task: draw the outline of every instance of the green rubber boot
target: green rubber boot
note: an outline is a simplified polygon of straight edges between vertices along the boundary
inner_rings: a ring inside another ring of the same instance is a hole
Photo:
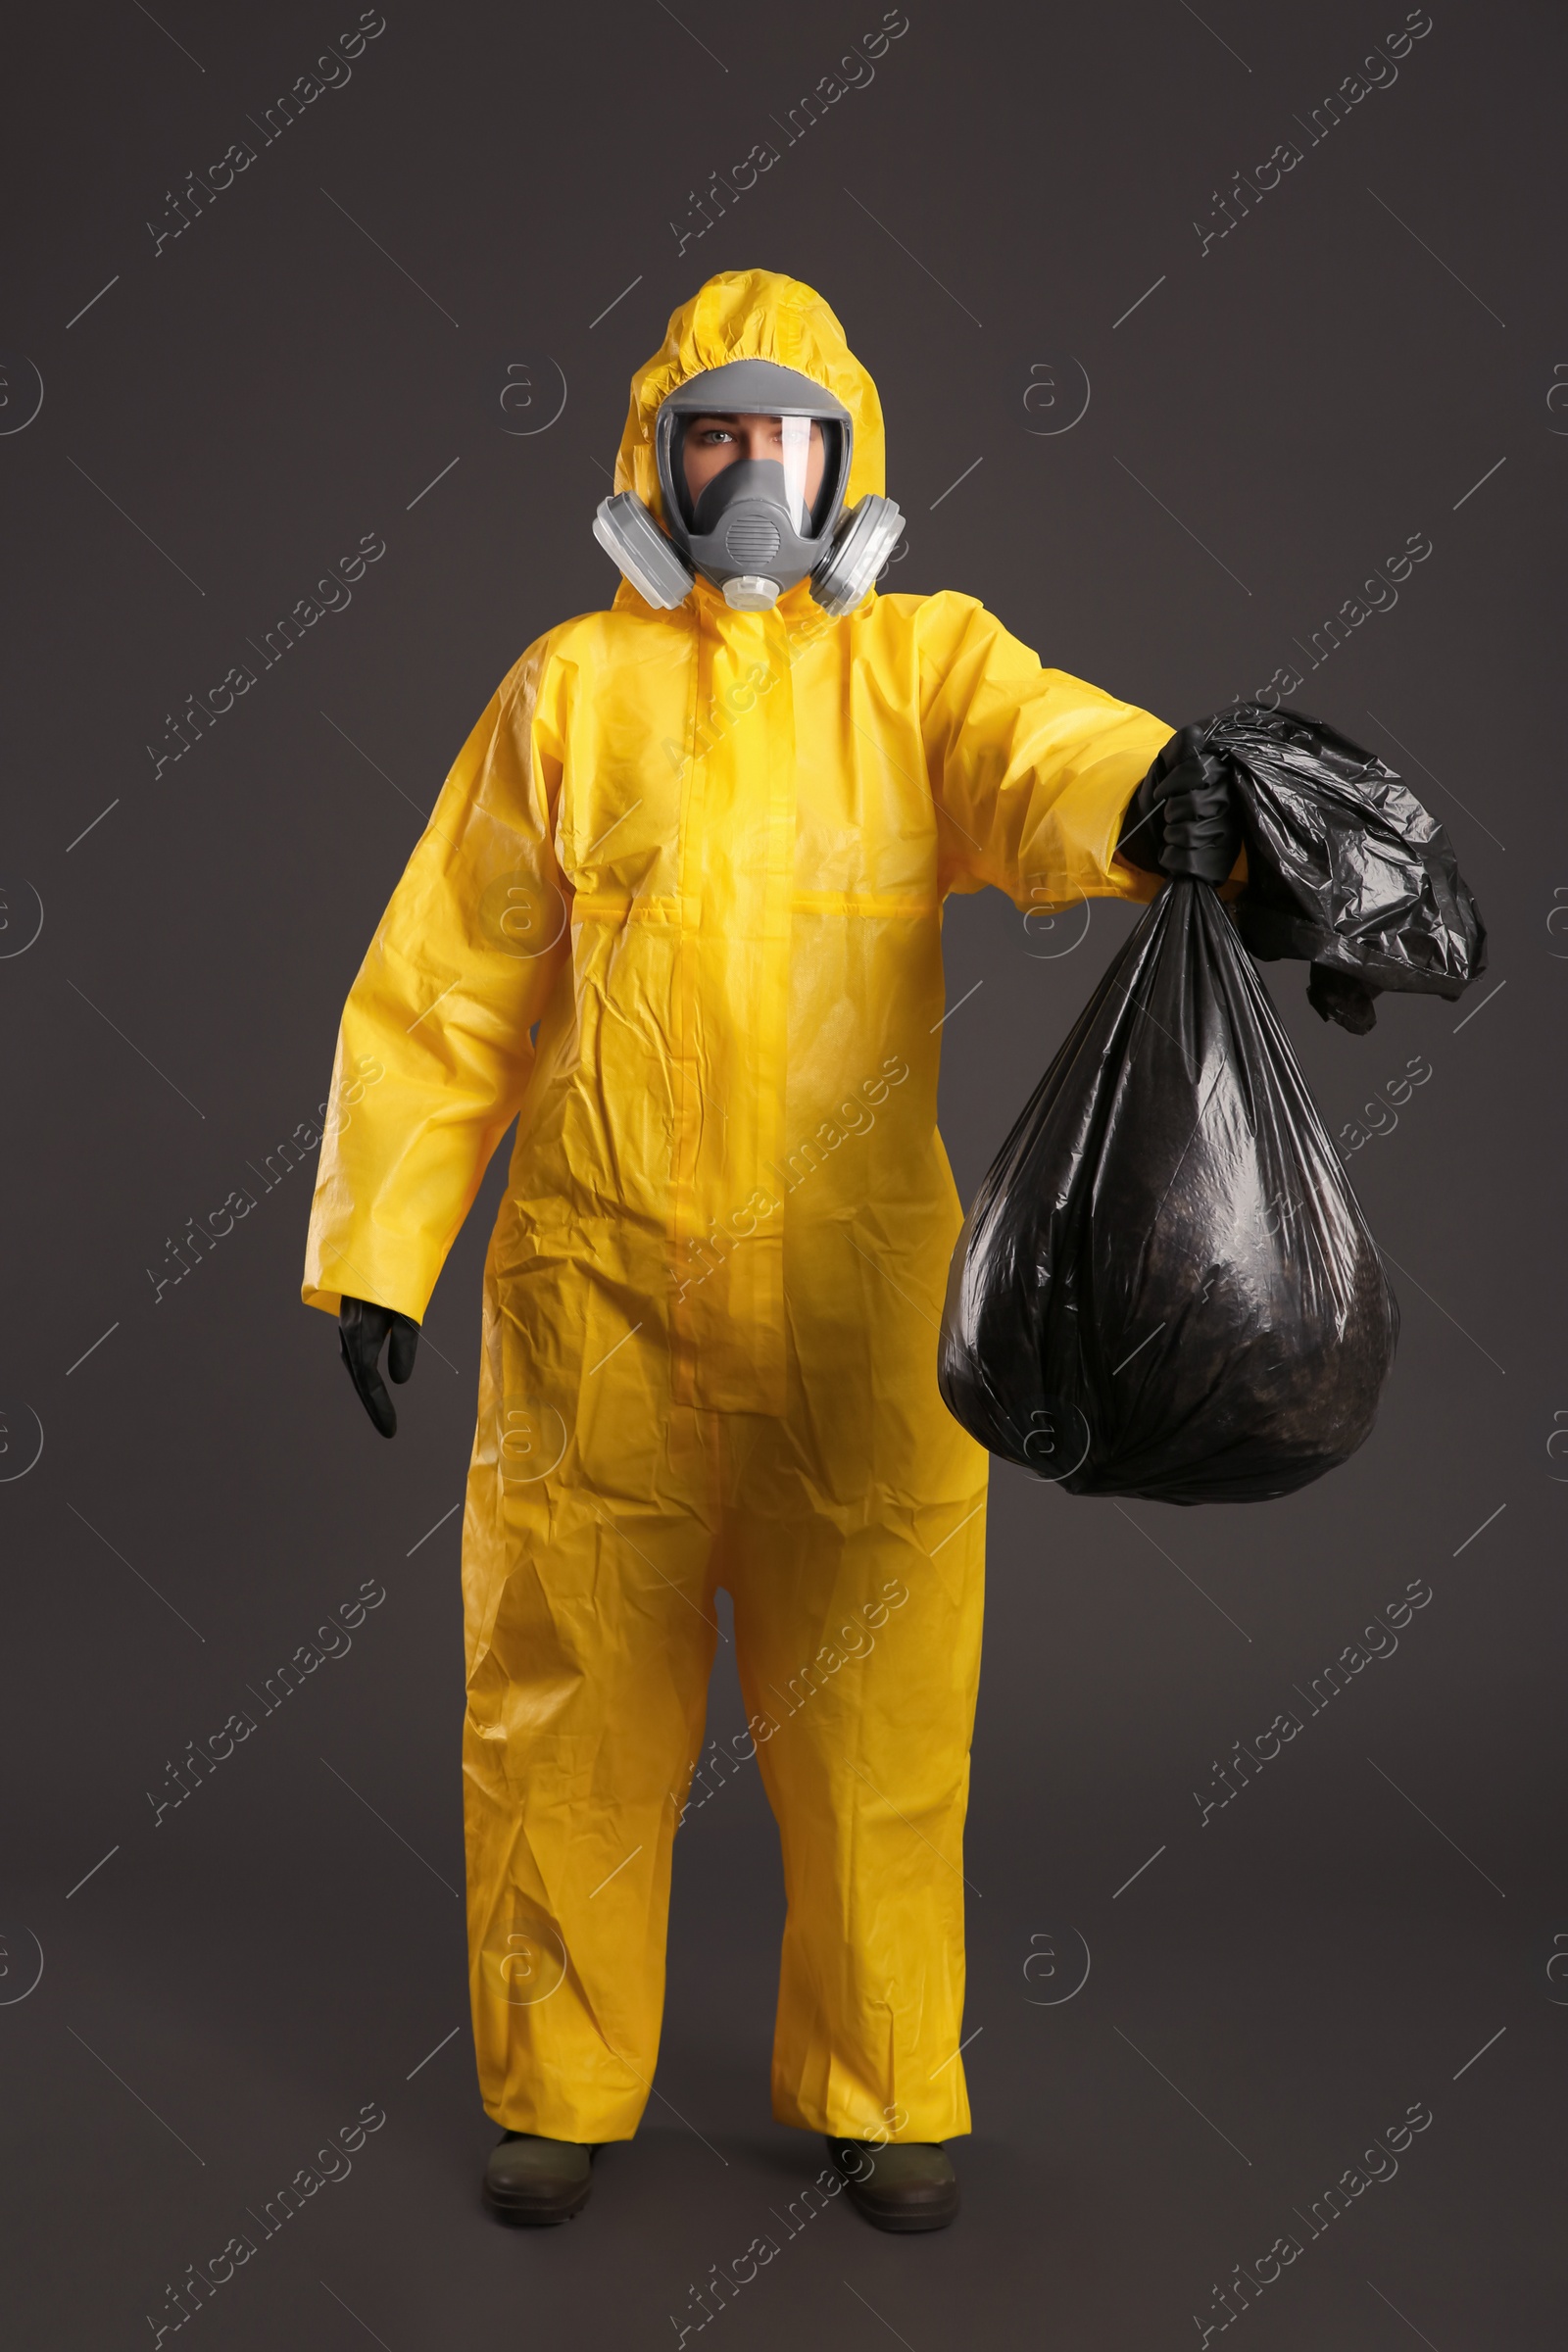
[[[828,2137],[826,2143],[832,2160],[845,2180],[851,2204],[873,2226],[888,2232],[916,2232],[946,2228],[957,2217],[960,2201],[956,2172],[943,2146],[935,2143],[878,2143]]]
[[[486,2200],[496,2214],[515,2225],[537,2227],[557,2225],[574,2217],[586,2205],[592,2185],[591,2165],[596,2149],[592,2146],[508,2131],[491,2152],[485,2170],[483,2187]]]

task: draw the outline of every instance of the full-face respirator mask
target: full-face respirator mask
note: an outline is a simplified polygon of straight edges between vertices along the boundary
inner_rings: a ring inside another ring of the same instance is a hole
[[[887,498],[869,494],[848,513],[844,507],[853,448],[853,419],[840,401],[806,375],[769,362],[749,359],[697,374],[670,394],[661,406],[655,424],[655,457],[665,520],[662,531],[635,493],[622,492],[602,501],[593,523],[595,536],[646,602],[660,610],[683,603],[701,572],[737,612],[766,611],[804,578],[815,603],[834,617],[859,605],[896,546],[904,525],[900,508]],[[777,421],[776,458],[744,457],[722,466],[694,497],[685,480],[685,434],[699,415],[717,418],[761,417]],[[815,496],[807,497],[813,429],[820,437],[824,461]]]

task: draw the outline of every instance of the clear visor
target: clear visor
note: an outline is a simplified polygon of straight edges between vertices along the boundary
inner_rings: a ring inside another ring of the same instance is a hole
[[[794,528],[804,536],[808,526],[810,501],[808,496],[808,474],[813,420],[803,416],[783,416],[769,422],[776,424],[779,435],[779,452],[785,474],[785,504]],[[812,486],[812,497],[820,482],[821,465],[819,460],[816,484]],[[820,451],[822,438],[818,427],[817,446]]]
[[[808,532],[811,510],[821,486],[826,460],[825,437],[819,424],[805,416],[694,416],[685,426],[681,454],[689,503],[693,511],[710,481],[729,465],[748,460],[780,463],[784,475],[784,502],[793,528],[803,536]]]

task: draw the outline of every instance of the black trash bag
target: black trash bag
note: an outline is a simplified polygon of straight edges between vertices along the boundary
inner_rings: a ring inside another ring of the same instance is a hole
[[[1383,990],[1413,991],[1456,999],[1485,968],[1485,927],[1444,829],[1384,762],[1327,725],[1295,710],[1241,705],[1205,723],[1205,746],[1231,762],[1232,801],[1247,851],[1248,881],[1235,906],[1241,937],[1251,954],[1263,961],[1292,956],[1312,962],[1308,998],[1320,1015],[1363,1035],[1375,1021],[1371,1000]]]
[[[1367,1438],[1396,1347],[1398,1314],[1374,1243],[1269,999],[1216,894],[1206,883],[1178,878],[1153,903],[1105,975],[1013,1129],[972,1204],[952,1265],[940,1346],[938,1382],[950,1411],[983,1446],[1077,1494],[1134,1495],[1184,1503],[1256,1500],[1291,1493],[1342,1462]]]

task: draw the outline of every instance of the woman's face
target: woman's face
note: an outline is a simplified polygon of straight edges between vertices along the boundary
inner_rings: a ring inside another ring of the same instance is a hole
[[[724,468],[743,460],[785,462],[783,423],[779,417],[757,415],[726,416],[699,414],[686,426],[683,447],[683,474],[694,509],[706,486]],[[812,508],[821,486],[826,456],[820,424],[812,420],[809,425],[804,493],[807,510]]]

